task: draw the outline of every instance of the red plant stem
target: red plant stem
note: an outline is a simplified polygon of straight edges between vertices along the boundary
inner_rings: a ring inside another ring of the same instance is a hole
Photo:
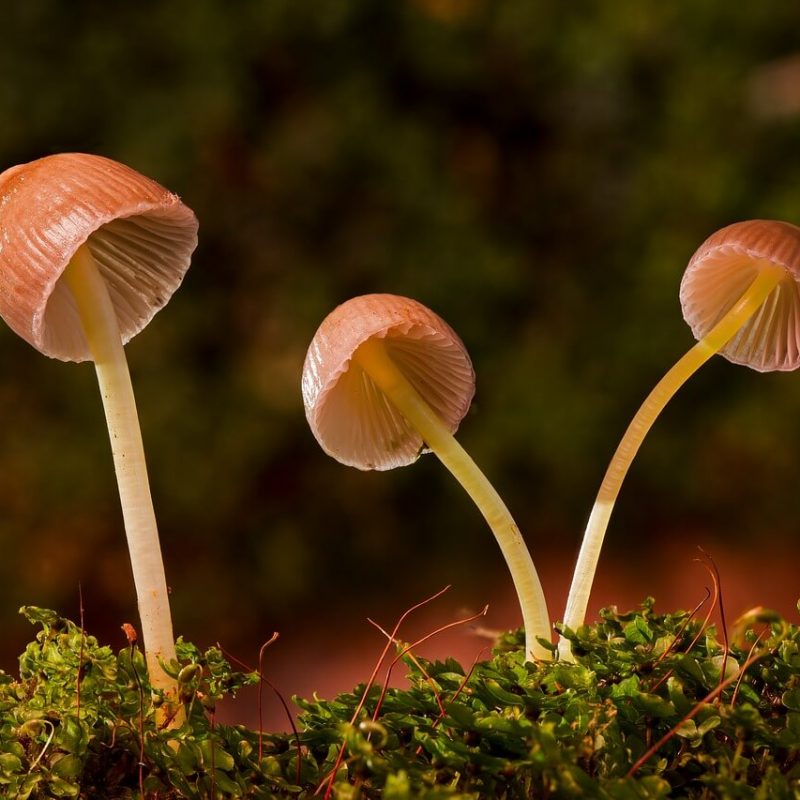
[[[374,668],[350,721],[352,726],[363,708],[369,693],[374,683],[378,673],[398,632],[400,627],[410,614],[441,596],[451,588],[449,584],[433,595],[407,609],[398,619],[391,633],[391,637],[384,648]],[[337,758],[331,770],[322,780],[313,793],[315,797],[327,783],[324,799],[328,800],[331,794],[336,773],[343,760],[346,743],[342,742]]]
[[[140,755],[138,769],[138,776],[140,791],[143,798],[145,797],[143,783],[144,758],[145,754],[144,709],[144,693],[141,681],[134,662],[134,648],[138,637],[135,627],[129,623],[123,623],[121,627],[126,637],[129,648],[129,656],[131,668],[138,688],[139,700],[139,721]],[[116,729],[113,736],[116,737]]]
[[[739,678],[736,683],[731,699],[730,707],[734,706],[738,697],[739,690],[744,673],[741,669],[739,672]],[[751,657],[757,645],[768,629],[769,628],[765,628],[760,635],[756,638],[748,652],[748,659]]]
[[[263,664],[264,654],[267,648],[277,640],[279,636],[279,632],[274,632],[271,638],[264,643],[259,650],[258,667],[259,683],[257,704],[257,708],[259,727],[258,752],[259,764],[263,757],[263,735],[264,731],[263,720],[263,687],[265,682],[263,672]]]
[[[76,711],[78,720],[80,720],[81,710],[81,694],[82,674],[85,640],[85,630],[84,607],[81,582],[78,583],[79,605],[79,615],[81,635],[78,663],[76,686]]]
[[[441,700],[432,678],[412,654],[411,655],[413,660],[431,686],[433,692],[440,710],[440,716],[432,723],[432,728],[436,728],[446,715],[446,710]],[[450,703],[456,700],[466,686],[480,659],[487,648],[485,647],[479,650],[469,670],[450,699]],[[391,636],[380,625],[371,620],[368,620],[386,636]],[[486,606],[481,613],[463,621],[468,622],[486,613],[488,606]],[[371,720],[376,721],[380,706],[378,704]],[[404,653],[410,652],[411,648],[415,646],[423,640],[420,641],[405,648]],[[422,744],[415,750],[415,755],[419,756],[422,751]],[[393,640],[399,644],[399,640]],[[428,636],[434,635],[435,632]]]
[[[422,637],[413,643],[408,645],[398,653],[391,663],[387,671],[378,704],[373,719],[376,719],[378,711],[385,697],[392,672],[395,666],[402,658],[406,654],[416,647],[438,634],[452,628],[466,624],[486,615],[488,611],[488,604],[479,612],[469,617],[457,620],[440,627]]]
[[[470,668],[466,674],[453,695],[450,699],[451,703],[455,701],[465,688],[475,669],[480,659],[487,649],[485,646],[477,654]],[[440,715],[433,723],[431,727],[435,729],[439,725],[446,715],[446,711],[443,709]],[[415,752],[415,756],[421,755],[424,747],[420,744]]]
[[[670,645],[659,657],[655,663],[659,663],[665,659],[667,655],[671,652],[680,639],[682,635],[702,606],[707,602],[711,595],[711,591],[706,587],[705,589],[706,595],[695,607],[684,622],[682,624]]]
[[[720,618],[723,636],[724,650],[720,679],[724,678],[726,670],[729,653],[729,642],[726,618],[724,609],[724,605],[722,597],[721,582],[720,574],[717,566],[712,557],[706,552],[702,548],[698,547],[707,565],[710,565],[710,570],[715,578],[715,586],[718,592],[719,602]]]
[[[695,615],[712,594],[706,586],[706,596],[694,609],[687,619],[682,625],[670,645],[656,661],[658,665],[670,653]],[[690,652],[698,640],[708,622],[711,612],[712,614],[714,606],[713,602],[709,613],[700,628],[698,633],[688,647],[686,652]],[[648,691],[653,693],[673,674],[674,670],[670,668]]]
[[[407,654],[420,671],[429,685],[433,693],[440,710],[444,709],[440,698],[440,694],[433,679],[425,669],[421,663],[414,654],[411,652]],[[390,634],[378,623],[368,618],[368,622],[378,629],[388,639],[398,645],[403,644],[397,639],[392,639]],[[384,696],[382,692],[381,700],[376,706],[372,717],[372,721],[376,721]]]
[[[226,650],[217,642],[217,646],[229,661],[234,662],[247,671],[258,675],[260,681],[267,685],[274,693],[280,702],[286,715],[293,734],[297,750],[298,768],[297,772],[300,773],[300,765],[302,754],[302,748],[300,743],[299,732],[296,726],[287,702],[279,690],[266,677],[261,670],[256,670],[234,655]],[[260,729],[259,736],[259,744],[261,744],[263,733]],[[271,643],[278,636],[277,632],[267,644]],[[261,729],[261,720],[259,720],[260,724]]]
[[[710,576],[714,587],[714,598],[707,614],[697,633],[684,652],[690,653],[701,637],[706,629],[719,599],[719,584],[717,578],[707,565],[704,565]],[[673,670],[669,670],[650,691],[653,692],[657,688],[672,674]],[[705,591],[709,592],[707,586]]]

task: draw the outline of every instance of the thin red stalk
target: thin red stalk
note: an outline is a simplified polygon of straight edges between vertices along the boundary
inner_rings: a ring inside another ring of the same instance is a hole
[[[671,729],[639,758],[628,771],[625,777],[632,777],[639,768],[645,763],[668,741],[674,736],[679,728],[686,722],[694,718],[704,706],[719,696],[726,687],[741,677],[748,668],[760,658],[764,657],[766,653],[752,655],[751,649],[751,655],[743,664],[737,673],[719,684],[701,700]]]
[[[265,650],[279,638],[279,632],[274,632],[271,638],[262,645],[259,651],[258,665],[259,683],[257,704],[257,708],[259,727],[258,752],[259,764],[263,757],[263,735],[264,731],[263,724],[263,688],[264,684],[263,665],[263,661]]]
[[[374,684],[377,674],[385,659],[392,644],[396,641],[396,637],[400,627],[410,613],[431,602],[436,599],[450,589],[449,585],[443,589],[407,610],[397,621],[379,658],[361,697],[360,701],[351,717],[350,724],[354,723],[363,708],[370,690]]]
[[[488,605],[480,612],[470,617],[449,623],[427,634],[420,639],[404,648],[395,658],[391,664],[384,683],[384,690],[381,695],[380,701],[373,715],[373,722],[377,718],[381,703],[384,698],[393,667],[407,653],[430,684],[441,713],[445,713],[439,693],[434,684],[433,680],[425,670],[412,652],[412,649],[435,635],[453,627],[470,622],[487,613]],[[392,641],[400,645],[399,639],[393,638],[377,623],[372,620],[367,620]]]
[[[706,587],[706,596],[694,609],[687,619],[682,625],[669,647],[665,651],[654,664],[659,664],[672,650],[695,615],[699,610],[707,601],[711,595],[711,591]],[[653,693],[673,674],[674,670],[670,669],[649,689],[649,693]],[[690,644],[687,653],[691,650],[707,624],[709,617],[707,617],[700,629],[699,633]]]
[[[691,651],[705,631],[716,608],[719,601],[719,584],[716,575],[711,571],[707,565],[703,565],[710,575],[714,587],[713,594],[713,600],[706,616],[698,632],[687,649],[687,653]]]
[[[389,672],[403,654],[407,654],[422,674],[434,695],[440,713],[433,725],[434,728],[447,713],[442,702],[440,694],[434,680],[421,663],[411,649],[414,645],[409,645],[393,661]],[[387,681],[384,685],[378,702],[372,716],[372,722],[376,722],[387,692],[389,674],[387,674]],[[399,645],[403,645],[400,640],[391,636],[380,624],[367,617],[368,622],[378,629],[389,641]],[[368,742],[372,736],[370,732],[366,737]],[[356,780],[355,786],[360,785],[361,779]],[[415,754],[420,753],[420,747]]]
[[[726,671],[727,663],[729,655],[729,640],[723,599],[722,595],[720,574],[717,566],[712,557],[706,552],[702,548],[698,548],[702,554],[703,558],[710,566],[715,578],[715,584],[718,589],[720,617],[723,637],[724,651],[722,666],[720,673],[720,681],[724,678]]]
[[[711,595],[711,591],[706,586],[705,588],[706,596],[698,603],[687,618],[682,624],[670,645],[655,662],[657,664],[664,660],[669,653],[671,652],[682,636],[686,629],[700,609],[707,602]]]
[[[488,604],[481,612],[466,619],[450,623],[437,629],[411,644],[404,647],[391,662],[379,699],[372,716],[372,722],[376,721],[388,690],[388,684],[393,668],[404,655],[408,654],[412,661],[419,669],[430,686],[436,700],[440,713],[438,718],[434,723],[434,727],[445,716],[446,712],[439,693],[434,681],[413,653],[412,649],[433,636],[456,625],[469,622],[485,614],[488,609]],[[401,645],[400,641],[391,635],[376,622],[368,618],[368,621],[386,636],[390,643]],[[355,785],[360,785],[360,778]]]
[[[470,668],[462,681],[450,700],[450,702],[455,701],[465,688],[483,654],[487,651],[488,647],[483,647],[478,652]]]
[[[743,676],[743,671],[739,670],[739,678],[734,689],[730,704],[732,708],[735,704],[738,697],[739,690]],[[756,647],[769,628],[767,626],[758,636],[753,643],[753,644],[748,652],[748,659],[751,658]]]
[[[78,583],[79,605],[79,616],[81,635],[78,664],[76,686],[76,711],[78,720],[80,720],[81,710],[81,689],[85,639],[85,630],[84,607],[81,582]]]
[[[294,736],[297,752],[297,764],[298,762],[297,774],[300,775],[300,765],[302,757],[302,748],[300,742],[299,733],[293,718],[288,704],[283,696],[273,683],[268,680],[261,670],[256,670],[234,655],[225,650],[218,642],[217,646],[229,661],[234,662],[247,671],[258,675],[260,683],[262,682],[268,686],[274,693],[280,702],[286,715]],[[260,745],[262,735],[260,730],[259,740]]]
[[[411,644],[408,645],[398,653],[391,663],[387,671],[378,704],[378,709],[382,703],[388,688],[388,684],[393,670],[396,665],[402,658],[406,654],[416,647],[438,634],[452,628],[466,624],[486,615],[488,611],[488,604],[481,611],[469,617],[457,620],[442,626],[427,634]]]
[[[436,688],[434,681],[412,653],[410,653],[410,649],[424,640],[420,640],[415,644],[409,645],[404,652],[408,652],[415,663],[431,686],[433,692],[440,710],[440,716],[432,723],[432,728],[436,728],[446,715],[446,710],[440,698],[440,694]],[[452,702],[457,699],[467,684],[481,657],[487,648],[485,647],[479,650],[469,670],[450,700]],[[368,620],[388,638],[391,635],[383,629],[379,624],[371,620]],[[468,622],[486,613],[488,606],[486,606],[481,613],[463,621]],[[377,706],[372,718],[376,722],[380,706]],[[420,745],[414,753],[418,756],[422,751],[422,746]],[[399,640],[393,640],[399,645]],[[434,635],[437,632],[427,635],[430,636]]]
[[[450,699],[451,703],[455,701],[464,689],[472,675],[481,657],[488,648],[484,647],[477,654],[470,668],[466,674],[453,695]],[[446,711],[443,709],[440,715],[433,723],[431,727],[435,729],[439,725],[446,715]],[[419,756],[423,750],[423,746],[420,744],[415,752],[415,756]]]
[[[714,588],[713,593],[713,601],[705,618],[697,633],[686,649],[685,653],[690,653],[701,637],[709,624],[712,615],[720,599],[720,587],[718,573],[715,573],[707,564],[700,561],[700,559],[694,559],[703,564],[711,579]],[[652,694],[663,682],[669,678],[674,670],[669,670],[650,690]],[[698,608],[709,598],[707,598],[696,608]],[[708,586],[705,591],[708,592]],[[720,677],[724,676],[723,672]]]
[[[410,614],[441,596],[450,589],[449,584],[433,595],[407,609],[398,619],[391,633],[391,637],[384,648],[374,668],[350,721],[352,726],[363,708],[369,693],[374,683],[381,666],[387,655],[393,641],[396,637],[400,627]],[[342,742],[335,762],[331,770],[322,780],[313,793],[315,797],[327,783],[324,799],[328,800],[331,794],[336,773],[343,760],[346,743]]]
[[[129,646],[129,656],[132,671],[137,684],[139,697],[139,723],[140,753],[138,777],[140,792],[143,798],[145,797],[143,783],[144,758],[145,754],[144,709],[144,692],[134,661],[134,647],[137,640],[137,634],[135,628],[130,623],[123,623],[122,629],[127,639]]]
[[[417,658],[413,653],[409,653],[410,658],[420,671],[430,686],[440,710],[443,709],[439,692],[436,686],[435,682]],[[398,645],[403,644],[397,639],[392,639],[389,633],[381,626],[376,622],[368,618],[367,621],[379,630],[388,639]],[[372,721],[376,721],[385,693],[382,693],[380,701],[373,712]]]

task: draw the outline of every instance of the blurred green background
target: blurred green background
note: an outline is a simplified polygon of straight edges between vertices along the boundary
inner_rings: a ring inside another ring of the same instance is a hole
[[[430,455],[402,471],[368,475],[339,465],[323,454],[307,429],[298,388],[303,357],[317,325],[335,305],[358,293],[385,291],[413,296],[440,313],[461,335],[475,361],[479,394],[458,436],[496,485],[519,521],[543,574],[553,617],[560,616],[581,532],[604,468],[631,415],[659,376],[693,343],[676,298],[682,270],[693,251],[713,230],[738,219],[765,217],[800,222],[800,4],[696,0],[565,3],[560,0],[268,0],[108,3],[1,1],[4,46],[0,49],[0,168],[71,149],[104,154],[133,166],[180,194],[200,218],[200,243],[183,288],[129,348],[178,631],[204,645],[218,640],[248,654],[276,628],[321,664],[338,645],[347,650],[367,614],[391,616],[449,582],[455,586],[446,612],[496,602],[495,626],[518,621],[501,558],[484,523],[452,479]],[[761,375],[716,358],[683,390],[656,425],[631,472],[612,522],[592,607],[656,594],[673,604],[694,606],[708,578],[691,563],[698,543],[720,561],[733,606],[761,602],[792,611],[798,552],[800,375]],[[7,669],[30,633],[14,613],[21,603],[48,605],[76,617],[81,583],[89,628],[116,643],[119,623],[137,619],[110,456],[92,367],[47,361],[4,327],[0,331],[0,549],[0,613]]]

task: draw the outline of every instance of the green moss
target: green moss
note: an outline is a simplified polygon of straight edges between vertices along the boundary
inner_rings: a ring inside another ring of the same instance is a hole
[[[21,612],[41,629],[20,658],[20,678],[0,674],[0,794],[18,798],[138,798],[235,798],[310,797],[335,769],[331,795],[337,798],[527,798],[793,798],[800,792],[800,629],[773,614],[756,615],[736,633],[727,658],[714,630],[682,612],[659,616],[649,600],[637,611],[624,614],[608,608],[597,624],[568,632],[578,663],[522,664],[521,632],[504,635],[491,658],[466,671],[456,661],[430,662],[404,655],[411,686],[403,690],[361,686],[332,700],[295,699],[301,710],[299,734],[258,734],[241,726],[216,725],[213,713],[216,700],[258,682],[258,675],[234,672],[217,647],[203,652],[186,642],[178,642],[179,664],[173,665],[187,709],[187,723],[175,730],[158,730],[141,652],[134,645],[115,652],[54,612],[26,606]],[[631,776],[630,769],[651,745],[673,733]]]

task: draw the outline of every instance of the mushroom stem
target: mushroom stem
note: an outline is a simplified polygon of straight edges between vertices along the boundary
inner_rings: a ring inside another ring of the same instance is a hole
[[[584,622],[589,597],[604,537],[615,502],[630,465],[647,433],[664,407],[686,380],[712,356],[724,347],[762,306],[787,273],[783,268],[769,263],[761,267],[752,283],[741,297],[708,333],[693,346],[663,377],[644,401],[626,431],[607,469],[588,521],[569,592],[564,618],[564,625],[574,630]],[[570,641],[561,636],[559,643],[559,657],[563,660],[572,660]]]
[[[145,655],[151,686],[164,692],[167,702],[161,717],[175,724],[180,721],[176,707],[177,683],[164,670],[158,660],[170,663],[176,656],[167,587],[147,473],[142,439],[128,366],[114,308],[106,286],[88,246],[84,244],[77,251],[65,269],[63,277],[73,295],[86,339],[94,360],[110,438],[139,609]]]
[[[496,491],[437,415],[418,393],[392,359],[382,339],[372,338],[359,345],[352,359],[366,374],[417,431],[425,443],[461,484],[476,504],[493,532],[509,568],[520,601],[526,638],[525,652],[528,659],[550,659],[550,652],[537,641],[537,637],[551,641],[550,624],[543,590],[529,552],[509,511]]]

